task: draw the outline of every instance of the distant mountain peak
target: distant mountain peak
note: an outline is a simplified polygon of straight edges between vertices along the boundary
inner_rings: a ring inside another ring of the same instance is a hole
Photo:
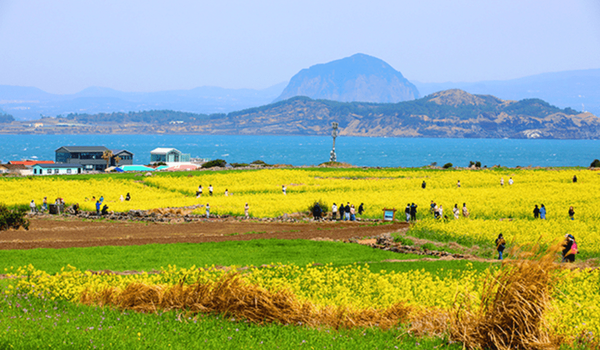
[[[282,93],[275,101],[281,101],[296,96],[307,96],[314,99],[324,99],[345,102],[359,101],[363,102],[394,103],[419,98],[419,93],[416,87],[411,83],[398,71],[381,59],[360,53],[348,57],[322,64],[318,64],[302,70],[293,77]]]

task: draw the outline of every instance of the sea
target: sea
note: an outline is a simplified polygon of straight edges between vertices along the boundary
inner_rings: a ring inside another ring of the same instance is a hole
[[[157,147],[172,147],[189,154],[192,158],[223,159],[230,163],[249,163],[256,160],[261,160],[269,164],[287,164],[295,166],[317,165],[329,161],[333,140],[326,136],[247,136],[225,135],[135,135],[0,135],[0,160],[4,163],[11,160],[33,159],[38,160],[55,160],[55,150],[63,146],[104,146],[110,149],[124,149],[134,153],[134,164],[149,164],[150,152]],[[475,139],[349,137],[341,136],[335,140],[337,161],[359,166],[374,167],[420,167],[435,163],[439,166],[449,163],[462,167],[468,166],[471,161],[490,167],[496,165],[511,167],[539,166],[544,167],[567,166],[589,166],[594,159],[600,159],[600,140],[551,140],[529,139]]]

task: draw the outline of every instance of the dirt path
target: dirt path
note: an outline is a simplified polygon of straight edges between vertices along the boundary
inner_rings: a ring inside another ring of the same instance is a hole
[[[272,223],[252,221],[226,220],[213,219],[200,222],[168,224],[164,223],[115,222],[101,221],[86,221],[68,218],[32,218],[29,230],[12,230],[0,232],[0,249],[6,250],[11,249],[58,248],[101,246],[112,245],[114,246],[174,243],[184,242],[189,243],[214,242],[237,240],[268,239],[312,239],[337,240],[361,237],[370,237],[387,233],[407,231],[408,227],[407,223],[395,223],[387,225],[375,225],[371,223],[351,222],[293,223]]]

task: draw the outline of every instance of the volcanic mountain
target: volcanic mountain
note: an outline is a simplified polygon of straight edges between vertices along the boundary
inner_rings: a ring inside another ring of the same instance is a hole
[[[382,60],[365,54],[356,54],[349,57],[323,64],[318,64],[302,70],[293,77],[282,93],[274,102],[288,99],[297,96],[306,96],[312,99],[321,99],[345,102],[358,101],[362,102],[391,103],[412,100],[419,97],[419,93],[416,87],[411,83],[398,71]]]

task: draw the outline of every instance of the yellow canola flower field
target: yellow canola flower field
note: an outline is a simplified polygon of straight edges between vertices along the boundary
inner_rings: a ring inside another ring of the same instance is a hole
[[[210,204],[211,214],[243,216],[245,203],[249,204],[251,217],[275,217],[287,213],[306,212],[315,201],[326,203],[329,215],[332,203],[351,203],[357,207],[363,202],[366,211],[361,217],[382,218],[382,208],[397,208],[397,218],[402,219],[407,202],[418,205],[418,220],[412,230],[464,243],[491,245],[499,233],[503,233],[508,243],[528,243],[540,240],[550,242],[569,233],[576,237],[581,253],[579,257],[600,257],[600,207],[597,203],[597,195],[600,191],[600,177],[598,171],[571,168],[537,169],[437,170],[419,168],[415,169],[388,168],[384,169],[347,169],[304,168],[300,169],[282,169],[203,171],[184,173],[157,173],[149,177],[118,174],[91,176],[61,176],[14,178],[0,178],[0,190],[5,205],[27,205],[33,198],[39,206],[46,195],[51,203],[57,197],[62,197],[69,204],[79,203],[83,210],[95,210],[95,204],[90,198],[103,196],[110,210],[122,211]],[[431,201],[443,207],[449,222],[434,220],[428,211]],[[452,208],[456,205],[461,209],[465,202],[470,212],[470,218],[453,219]],[[535,204],[545,204],[547,220],[534,220],[532,212]],[[575,220],[570,220],[568,210],[571,205],[575,211]],[[131,193],[132,201],[119,201],[126,193]],[[195,197],[199,185],[203,187],[203,197]],[[210,184],[214,189],[213,197],[208,195]],[[282,185],[287,187],[287,195],[282,194]],[[205,214],[203,207],[195,213]],[[579,179],[575,184],[572,180],[574,175]],[[426,188],[421,187],[425,180]],[[509,185],[511,177],[514,183]]]
[[[417,308],[436,308],[449,311],[463,296],[468,295],[474,300],[478,300],[487,271],[479,272],[470,266],[460,271],[439,271],[433,273],[422,270],[414,270],[407,272],[372,272],[367,265],[353,265],[341,267],[280,265],[249,269],[242,273],[242,279],[271,291],[286,289],[292,292],[301,300],[310,301],[319,306],[343,306],[361,309],[384,309],[402,301]],[[131,283],[143,283],[147,285],[174,286],[182,280],[188,283],[215,281],[229,272],[213,268],[199,269],[193,266],[188,269],[180,269],[170,265],[162,274],[118,275],[98,275],[80,271],[70,266],[55,275],[50,275],[31,266],[17,268],[12,274],[15,278],[8,289],[16,293],[27,293],[34,296],[78,302],[83,292],[100,292],[108,288],[123,290]],[[558,332],[573,338],[583,332],[600,333],[600,269],[593,270],[561,271],[563,277],[555,292],[552,307],[547,316],[553,326]]]

